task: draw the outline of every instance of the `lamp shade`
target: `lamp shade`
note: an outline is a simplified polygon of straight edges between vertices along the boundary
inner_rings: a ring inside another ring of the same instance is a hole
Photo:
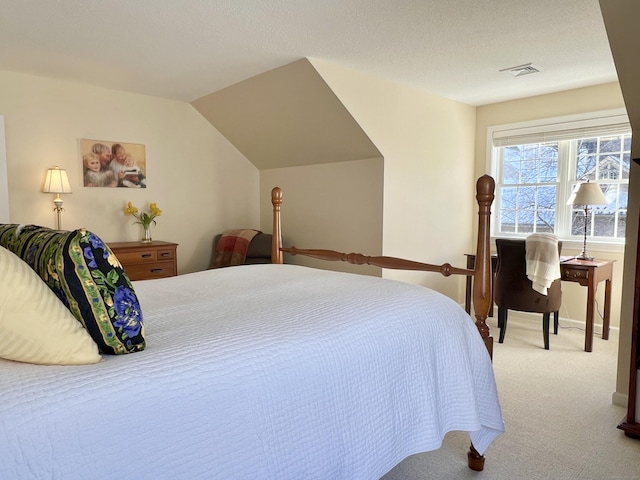
[[[585,182],[577,185],[567,201],[567,205],[605,205],[609,203],[603,193],[600,187],[597,183]]]
[[[47,172],[43,189],[43,193],[55,193],[59,194],[64,193],[71,193],[71,190],[66,171],[65,169],[60,169],[57,165],[53,168],[49,168]]]

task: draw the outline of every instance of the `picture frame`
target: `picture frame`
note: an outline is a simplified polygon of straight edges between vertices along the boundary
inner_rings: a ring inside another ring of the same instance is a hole
[[[80,139],[80,153],[82,165],[84,187],[113,187],[136,188],[147,188],[145,145],[125,142],[88,139]]]

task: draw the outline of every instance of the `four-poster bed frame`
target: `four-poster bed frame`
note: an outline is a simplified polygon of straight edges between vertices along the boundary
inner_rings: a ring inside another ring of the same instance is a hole
[[[185,478],[327,478],[362,479],[379,478],[409,455],[438,449],[448,431],[467,431],[472,444],[467,457],[471,469],[483,470],[485,450],[505,429],[490,358],[493,343],[486,322],[491,300],[491,270],[489,248],[489,220],[495,182],[486,175],[476,183],[480,218],[474,270],[397,259],[282,246],[280,218],[282,191],[276,187],[272,193],[274,212],[272,255],[274,263],[212,269],[175,276],[127,283],[128,295],[116,304],[126,306],[110,325],[131,325],[133,313],[145,321],[144,339],[148,348],[127,354],[102,353],[78,364],[65,360],[41,364],[26,357],[12,362],[13,342],[0,353],[0,478],[53,477],[73,476],[98,480],[135,476]],[[56,244],[60,249],[42,250],[39,263],[46,277],[62,255],[66,273],[86,272],[91,264],[96,278],[126,277],[115,254],[93,233],[54,231],[36,226],[3,225],[0,273],[5,295],[0,304],[17,306],[1,310],[3,319],[17,319],[12,324],[37,329],[39,320],[60,326],[56,316],[21,312],[54,295],[28,262],[35,246]],[[457,302],[434,290],[405,282],[281,263],[284,253],[384,267],[474,276],[475,323]],[[68,354],[67,345],[78,341],[61,326],[59,335],[36,343],[28,352],[47,346]],[[77,247],[66,239],[92,236],[93,249]],[[127,442],[104,442],[113,431],[126,432]],[[76,327],[76,318],[60,303],[61,318]],[[99,348],[87,331],[79,327],[89,348]],[[5,326],[5,338],[17,338]],[[24,261],[8,247],[25,254]],[[54,237],[65,241],[40,241]]]

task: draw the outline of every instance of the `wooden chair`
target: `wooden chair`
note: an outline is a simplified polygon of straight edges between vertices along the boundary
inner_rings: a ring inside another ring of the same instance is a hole
[[[550,314],[554,313],[554,334],[558,333],[558,316],[562,300],[561,283],[560,279],[555,280],[549,288],[546,296],[532,289],[532,283],[527,277],[526,271],[525,240],[496,239],[497,259],[497,265],[494,282],[494,299],[498,309],[498,327],[500,328],[499,343],[503,343],[507,325],[508,310],[537,313],[543,313],[543,328],[544,348],[549,350],[549,332]],[[558,241],[558,252],[562,251],[562,243]]]

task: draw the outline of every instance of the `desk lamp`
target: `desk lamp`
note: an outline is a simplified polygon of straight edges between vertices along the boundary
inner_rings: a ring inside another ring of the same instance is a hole
[[[581,253],[575,258],[582,260],[593,260],[593,257],[589,256],[586,249],[587,234],[589,219],[589,205],[605,205],[609,203],[603,193],[600,187],[597,183],[592,183],[588,181],[577,185],[567,201],[567,205],[580,206],[584,208],[585,217],[584,226],[584,233],[583,248]]]
[[[43,189],[43,193],[55,193],[54,203],[55,207],[54,210],[57,215],[57,229],[61,230],[61,216],[63,201],[59,194],[71,193],[71,190],[67,175],[65,170],[56,166],[53,168],[48,169]]]

